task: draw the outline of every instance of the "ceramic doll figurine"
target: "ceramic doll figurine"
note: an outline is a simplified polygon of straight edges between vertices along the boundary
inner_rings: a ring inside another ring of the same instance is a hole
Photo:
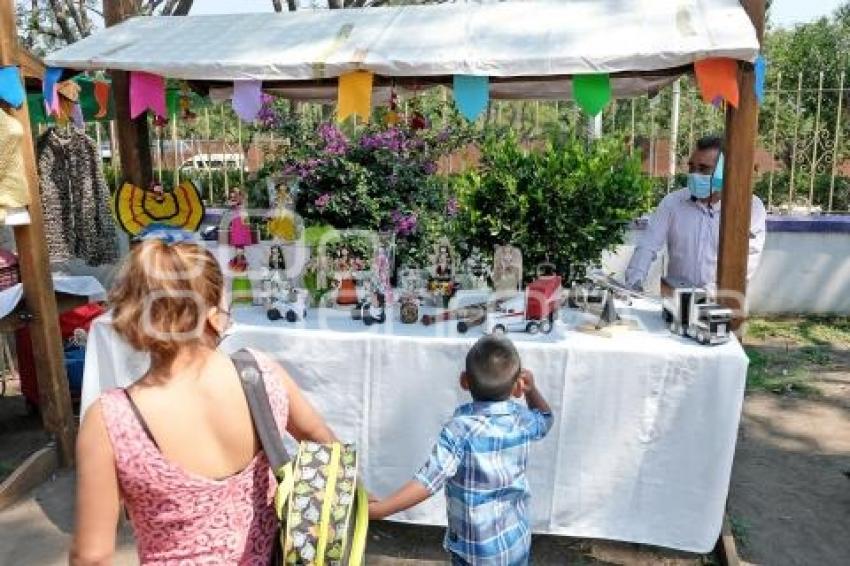
[[[286,271],[287,268],[285,256],[282,247],[278,245],[273,245],[270,249],[269,264],[268,266],[271,271]]]
[[[491,275],[492,271],[480,252],[477,248],[473,248],[471,253],[464,263],[465,267],[465,271],[471,288],[478,290],[483,290],[488,288],[488,280]]]
[[[385,322],[386,318],[386,304],[384,294],[380,291],[374,291],[372,294],[370,304],[368,309],[364,310],[363,316],[363,320],[366,325],[369,326],[376,323],[381,324]]]
[[[385,246],[379,246],[375,259],[373,268],[375,275],[378,290],[384,295],[387,304],[392,304],[392,288],[390,280],[391,265]]]
[[[229,227],[229,234],[228,243],[235,248],[235,253],[228,265],[233,273],[232,285],[233,299],[234,303],[253,303],[253,296],[251,282],[247,275],[248,267],[248,262],[243,249],[252,244],[251,230],[244,221],[244,213],[243,208],[244,196],[239,188],[232,190],[228,203],[231,207],[231,219]]]
[[[339,251],[335,266],[336,270],[337,289],[336,304],[344,306],[355,305],[358,301],[356,286],[353,274],[353,264],[348,247],[342,247]]]
[[[231,285],[232,293],[232,302],[253,304],[253,295],[251,282],[247,274],[249,265],[243,248],[237,248],[234,257],[229,261],[228,266],[233,276]]]
[[[228,203],[231,207],[232,217],[229,228],[229,244],[238,248],[243,248],[253,243],[251,228],[245,223],[245,213],[243,209],[244,201],[244,195],[240,189],[236,188],[232,190]]]
[[[432,257],[431,276],[429,281],[428,288],[431,293],[436,299],[438,304],[445,308],[451,298],[455,293],[457,285],[455,280],[454,259],[449,242],[447,238],[443,238],[435,248],[435,253]]]

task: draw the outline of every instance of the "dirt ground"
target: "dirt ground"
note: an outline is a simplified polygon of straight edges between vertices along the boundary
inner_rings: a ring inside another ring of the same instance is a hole
[[[49,439],[42,429],[40,417],[36,415],[29,415],[23,398],[20,394],[20,384],[16,379],[8,381],[5,395],[0,398],[0,482],[31,454],[45,445]]]
[[[791,393],[753,392],[746,398],[735,458],[728,508],[742,558],[753,563],[774,566],[796,565],[841,566],[850,563],[850,349],[827,346],[823,349],[826,357],[800,367],[789,367],[784,374],[806,371],[806,394]],[[760,352],[782,358],[788,354],[787,344],[768,341],[756,341]]]

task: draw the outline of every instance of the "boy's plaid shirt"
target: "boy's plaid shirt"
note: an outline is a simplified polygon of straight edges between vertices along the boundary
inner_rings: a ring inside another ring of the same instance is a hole
[[[445,485],[447,498],[448,526],[445,541],[446,550],[474,565],[514,566],[527,563],[531,537],[527,508],[530,492],[525,475],[530,442],[544,438],[553,424],[552,414],[529,409],[512,401],[496,402],[474,402],[460,406],[442,431],[429,460],[415,476],[433,494]]]

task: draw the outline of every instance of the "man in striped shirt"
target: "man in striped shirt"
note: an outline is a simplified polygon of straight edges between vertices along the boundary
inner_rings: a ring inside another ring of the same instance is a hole
[[[512,343],[504,337],[486,336],[476,343],[467,355],[465,371],[461,375],[459,384],[473,396],[473,402],[459,407],[443,429],[429,459],[412,480],[387,499],[370,503],[370,518],[382,518],[413,506],[428,498],[444,486],[447,500],[448,526],[444,544],[455,565],[516,566],[528,564],[531,536],[528,516],[529,488],[526,476],[529,442],[542,439],[551,428],[553,419],[549,405],[537,389],[530,371],[522,369],[519,355]],[[525,395],[527,408],[511,400]]]

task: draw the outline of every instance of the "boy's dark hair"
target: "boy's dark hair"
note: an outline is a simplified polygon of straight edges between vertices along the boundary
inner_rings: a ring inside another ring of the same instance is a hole
[[[715,149],[721,152],[724,151],[724,141],[722,137],[715,134],[711,134],[699,138],[696,143],[696,149],[700,151]]]
[[[489,335],[478,340],[469,351],[466,357],[466,372],[471,394],[475,401],[503,401],[509,398],[521,368],[521,363],[519,355],[512,342],[504,337]]]

